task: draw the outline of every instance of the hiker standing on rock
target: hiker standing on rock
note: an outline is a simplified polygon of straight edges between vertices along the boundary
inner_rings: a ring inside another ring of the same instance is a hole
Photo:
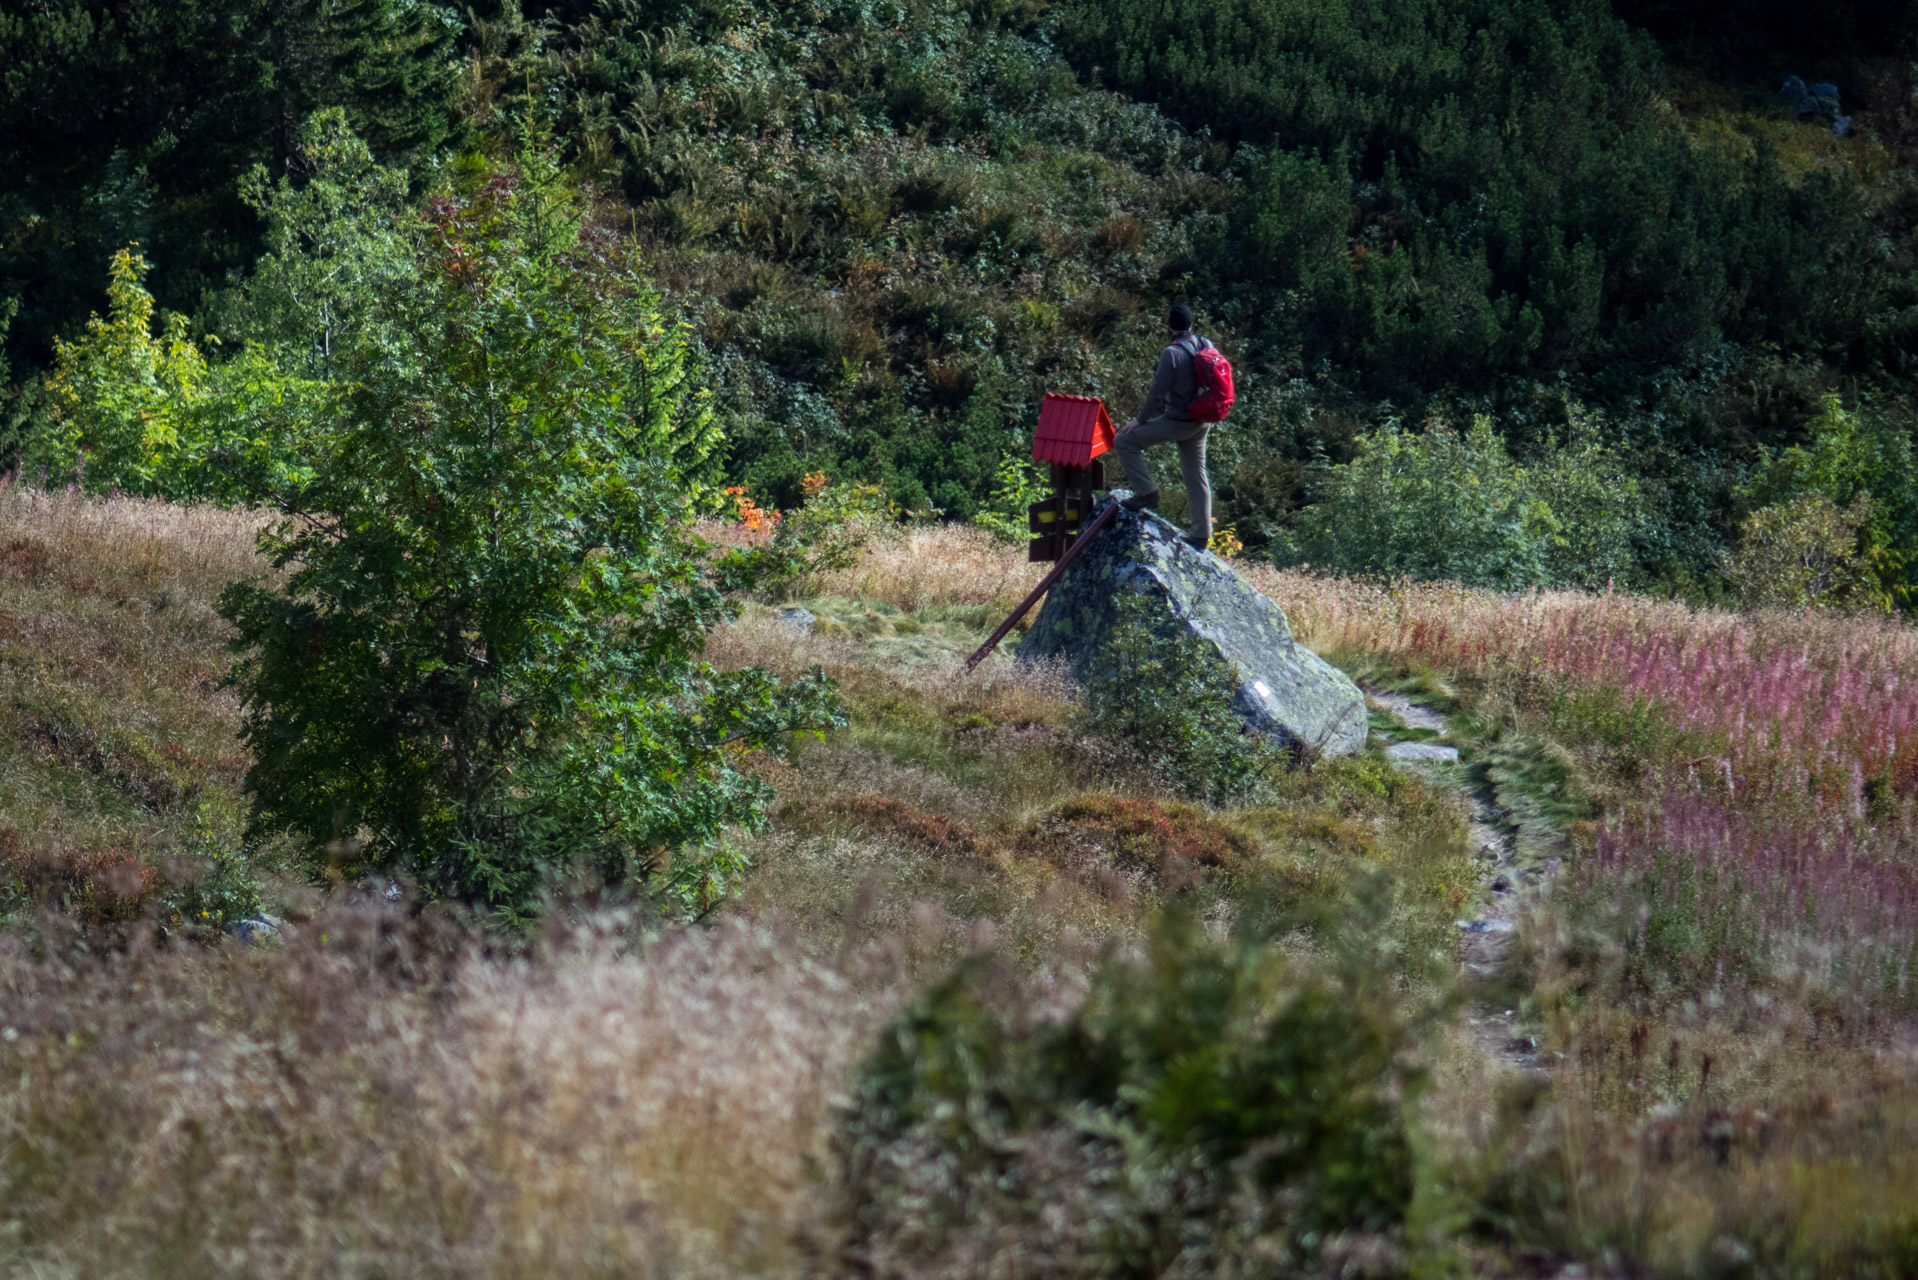
[[[1186,541],[1199,550],[1209,546],[1212,530],[1210,486],[1206,468],[1206,438],[1211,426],[1225,417],[1233,401],[1231,366],[1209,341],[1192,333],[1192,313],[1188,304],[1180,302],[1169,310],[1170,343],[1161,352],[1153,381],[1141,409],[1121,428],[1114,445],[1133,495],[1121,503],[1131,512],[1158,508],[1159,491],[1143,455],[1146,447],[1163,442],[1177,442],[1191,522]]]

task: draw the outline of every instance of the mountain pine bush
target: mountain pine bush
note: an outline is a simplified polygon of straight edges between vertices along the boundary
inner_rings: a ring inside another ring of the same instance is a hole
[[[1594,368],[1600,361],[1695,365],[1727,338],[1835,348],[1862,335],[1878,262],[1856,184],[1823,171],[1790,183],[1767,147],[1727,148],[1695,140],[1661,113],[1658,51],[1599,0],[1239,0],[1191,8],[1145,0],[1072,3],[1059,29],[1060,45],[1081,70],[1257,156],[1237,199],[1232,238],[1219,241],[1211,277],[1263,312],[1270,290],[1294,290],[1293,326],[1310,349],[1365,368],[1391,386],[1484,381],[1500,373]]]

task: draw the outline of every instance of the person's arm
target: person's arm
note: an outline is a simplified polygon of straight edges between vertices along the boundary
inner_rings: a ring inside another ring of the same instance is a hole
[[[1161,352],[1153,380],[1144,402],[1129,425],[1145,422],[1162,415],[1166,408],[1166,398],[1169,393],[1175,368],[1175,360],[1172,347],[1168,347]]]

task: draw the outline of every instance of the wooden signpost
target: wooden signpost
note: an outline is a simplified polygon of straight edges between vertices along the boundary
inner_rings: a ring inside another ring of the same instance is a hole
[[[1033,446],[1033,461],[1050,464],[1053,493],[1030,507],[1029,562],[1056,562],[1054,568],[963,666],[969,672],[995,648],[1025,614],[1056,583],[1087,543],[1116,516],[1117,504],[1109,504],[1096,518],[1092,514],[1096,493],[1106,488],[1102,455],[1110,450],[1117,436],[1105,406],[1098,398],[1046,393]]]
[[[1090,519],[1096,492],[1106,489],[1102,455],[1112,448],[1116,435],[1105,405],[1097,398],[1048,393],[1044,400],[1034,442],[1033,460],[1050,465],[1053,494],[1028,508],[1030,529],[1029,560],[1034,563],[1058,561],[1081,536],[1085,522]]]

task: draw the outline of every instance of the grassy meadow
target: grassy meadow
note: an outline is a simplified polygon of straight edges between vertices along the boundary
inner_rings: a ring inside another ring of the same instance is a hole
[[[37,0],[0,17],[0,1278],[567,1276],[1236,1280],[1240,1277],[1894,1277],[1918,1271],[1918,180],[1918,10],[1900,0],[1831,6],[1627,0],[771,0]],[[1128,416],[1180,301],[1236,367],[1236,407],[1210,443],[1218,548],[1371,698],[1367,748],[1340,760],[1244,735],[1225,664],[1120,607],[1107,674],[966,657],[1040,578],[1020,539],[1046,479],[1026,458],[1045,393],[1095,395]]]
[[[266,905],[289,923],[259,947],[191,926],[220,869],[194,851],[231,838],[245,765],[214,597],[231,577],[259,574],[250,515],[12,487],[0,494],[4,850],[15,923],[0,938],[0,1268],[33,1276],[1041,1274],[1065,1269],[1045,1205],[1076,1222],[1072,1184],[1054,1183],[1032,1213],[941,1248],[860,1227],[873,1202],[846,1135],[876,1044],[956,967],[992,962],[1018,1025],[1055,1026],[1093,997],[1105,957],[1149,949],[1167,909],[1218,935],[1260,901],[1280,910],[1273,944],[1294,983],[1359,965],[1403,1031],[1395,1051],[1415,1176],[1404,1221],[1373,1243],[1321,1250],[1318,1272],[1349,1275],[1899,1275],[1918,1246],[1918,1102],[1907,1034],[1914,942],[1908,632],[1878,619],[1713,613],[1635,597],[1367,583],[1248,568],[1308,642],[1378,689],[1407,693],[1445,718],[1462,765],[1415,774],[1370,752],[1284,773],[1247,806],[1210,808],[1183,800],[1137,751],[1090,734],[1066,678],[999,659],[961,676],[960,660],[1037,575],[1017,548],[956,525],[879,535],[851,563],[753,601],[708,646],[720,666],[825,667],[851,707],[850,725],[780,760],[746,761],[778,789],[769,826],[727,836],[752,865],[735,898],[696,924],[675,924],[613,900],[559,904],[517,941],[379,883],[323,896],[260,849]],[[1510,962],[1494,980],[1461,979],[1459,921],[1481,910],[1487,870],[1469,835],[1474,788],[1559,865],[1524,895]],[[885,1183],[917,1187],[937,1151],[907,1147]],[[802,633],[777,612],[797,603],[817,619]]]

